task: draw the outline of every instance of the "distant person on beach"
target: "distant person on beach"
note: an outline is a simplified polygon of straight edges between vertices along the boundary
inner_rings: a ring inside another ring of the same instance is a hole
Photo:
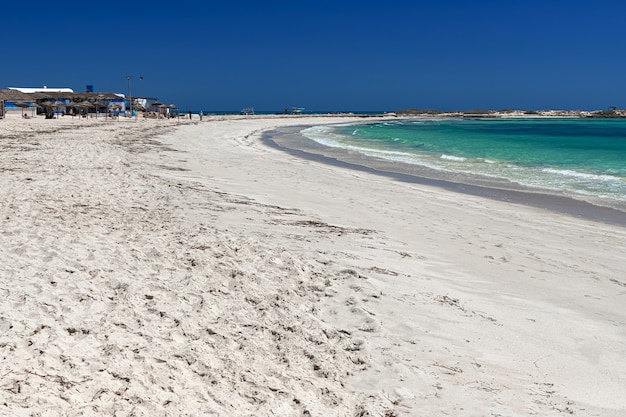
[[[191,121],[192,117],[192,113],[193,112],[189,111],[189,118]]]
[[[199,113],[199,118],[201,122],[203,117],[203,113],[201,110]]]

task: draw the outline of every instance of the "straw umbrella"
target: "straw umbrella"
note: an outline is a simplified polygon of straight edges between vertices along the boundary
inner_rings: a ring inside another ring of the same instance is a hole
[[[172,104],[171,104],[167,106],[168,109],[172,110],[176,110],[179,108],[176,105]],[[178,112],[177,115],[178,116],[179,116]]]
[[[106,108],[107,106],[98,101],[94,101],[92,104],[93,106],[96,110],[96,118],[97,118],[99,113],[98,109],[101,108]]]
[[[60,108],[68,106],[67,105],[64,101],[45,101],[40,104],[47,109],[46,114],[47,112],[47,118],[49,118],[50,114],[54,115],[55,111],[57,111],[57,113]]]
[[[29,107],[32,107],[32,116],[35,116],[36,108],[40,108],[42,107],[38,104],[34,102],[32,104],[31,102]]]
[[[53,108],[56,109],[57,113],[57,119],[58,117],[59,108],[60,110],[62,107],[66,107],[66,103],[64,101],[60,101],[56,100],[52,105]]]
[[[98,94],[92,104],[93,104],[96,110],[96,117],[97,119],[99,113],[98,109],[101,108],[107,108],[108,106],[108,101],[105,96],[104,94]],[[107,104],[103,104],[103,101],[107,101]]]
[[[116,111],[117,113],[118,116],[119,114],[119,112],[124,108],[124,104],[119,102],[109,102],[108,106],[107,107],[109,111]]]
[[[22,119],[24,116],[24,109],[29,108],[30,106],[30,104],[22,101],[18,101],[14,102],[15,105],[21,108],[22,115]]]
[[[153,102],[148,104],[148,109],[150,112],[150,113],[154,112],[158,115],[159,114],[161,114],[161,110],[164,105],[164,103],[157,101]]]
[[[49,115],[53,115],[54,113],[54,105],[55,103],[56,102],[47,100],[48,101],[45,101],[41,102],[42,107],[45,108],[46,118],[53,118]]]
[[[76,103],[72,104],[72,107],[75,107],[80,109],[83,111],[85,111],[87,109],[94,107],[94,105],[90,102],[86,100],[83,101],[79,103]]]

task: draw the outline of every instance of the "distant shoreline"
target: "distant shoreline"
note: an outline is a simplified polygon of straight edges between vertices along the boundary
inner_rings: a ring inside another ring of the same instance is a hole
[[[554,118],[626,118],[626,110],[613,109],[605,110],[484,110],[467,110],[451,111],[408,109],[389,111],[328,111],[322,110],[304,111],[296,115],[279,111],[256,111],[246,116],[266,116],[270,115],[299,116],[368,117],[420,117],[431,118],[435,117],[448,118],[533,118],[537,117]],[[193,110],[192,114],[201,112],[206,115],[234,115],[243,114],[242,112],[233,110]]]
[[[296,157],[383,176],[401,181],[441,188],[455,192],[538,208],[579,218],[626,227],[626,210],[604,206],[573,198],[565,195],[549,194],[546,190],[534,189],[508,182],[499,183],[490,178],[471,178],[457,174],[451,175],[427,168],[369,157],[362,154],[346,150],[326,147],[303,136],[300,132],[309,125],[278,128],[264,133],[262,140],[266,145],[278,149]]]

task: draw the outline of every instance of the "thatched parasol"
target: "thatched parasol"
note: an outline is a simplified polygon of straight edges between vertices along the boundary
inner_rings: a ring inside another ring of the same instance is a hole
[[[17,101],[13,103],[15,104],[14,105],[21,108],[22,117],[24,117],[24,109],[26,109],[30,107],[30,104],[22,101]]]
[[[41,105],[51,111],[50,112],[50,113],[47,112],[48,115],[53,114],[56,108],[57,112],[61,107],[64,107],[68,105],[63,101],[45,101],[40,103]]]
[[[107,104],[102,104],[100,97],[99,100],[93,101],[92,104],[93,106],[96,110],[96,119],[98,116],[98,109],[101,108],[107,108]],[[99,96],[101,96],[100,94]]]
[[[81,102],[74,105],[75,107],[86,108],[93,108],[94,106],[95,105],[87,100],[85,100]]]
[[[54,108],[59,109],[59,108],[67,106],[67,104],[63,101],[56,101],[51,104],[51,106]]]
[[[79,109],[82,111],[84,111],[86,109],[93,108],[94,106],[92,103],[87,100],[84,100],[78,103],[73,103],[69,106],[72,107],[74,107]]]
[[[169,105],[165,107],[170,110],[170,113],[173,113],[178,115],[178,112],[174,111],[179,109],[178,108],[176,105],[172,104]]]

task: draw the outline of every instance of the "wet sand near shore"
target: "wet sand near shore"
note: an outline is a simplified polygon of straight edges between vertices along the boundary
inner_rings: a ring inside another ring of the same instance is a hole
[[[618,226],[626,227],[626,205],[621,205],[615,202],[612,207],[585,201],[564,195],[550,194],[544,190],[528,188],[505,180],[498,181],[493,178],[448,173],[414,165],[371,157],[345,149],[327,147],[307,138],[298,132],[309,126],[291,126],[265,132],[262,139],[266,144],[298,157],[388,177],[401,181],[438,187],[450,191],[482,197],[509,203],[526,205],[576,217]]]

